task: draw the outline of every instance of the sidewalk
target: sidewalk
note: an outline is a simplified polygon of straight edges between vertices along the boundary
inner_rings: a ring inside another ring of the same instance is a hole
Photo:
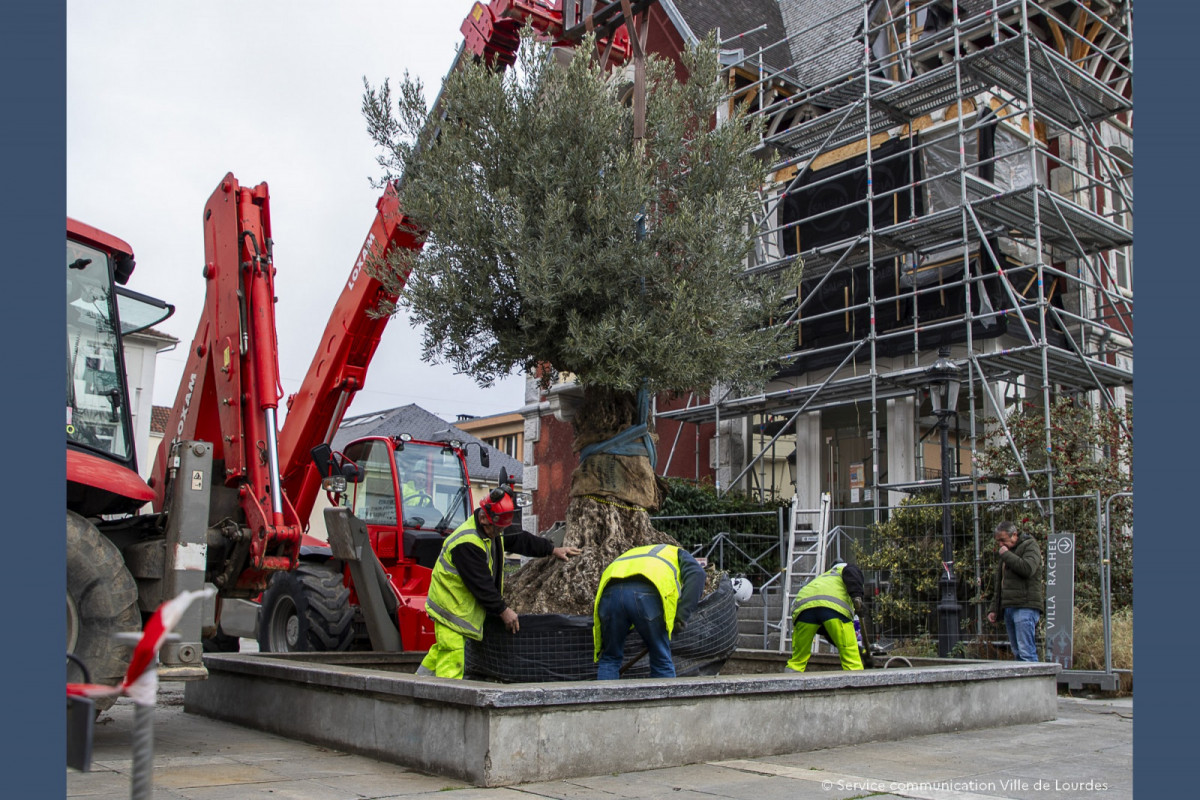
[[[987,798],[1087,798],[1113,800],[1132,797],[1133,699],[1091,700],[1059,697],[1056,721],[856,745],[802,753],[487,789],[440,777],[424,775],[395,765],[183,713],[183,684],[163,684],[155,719],[155,800],[241,800],[248,797],[299,800],[349,800],[438,797],[444,800],[485,800],[668,798],[675,800],[838,800],[867,797],[927,800],[983,800]],[[124,699],[97,720],[91,773],[67,770],[67,797],[124,800],[130,793],[132,702]]]

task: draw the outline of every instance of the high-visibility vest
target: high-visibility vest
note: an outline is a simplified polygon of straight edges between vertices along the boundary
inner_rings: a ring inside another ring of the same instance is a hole
[[[432,619],[471,639],[481,640],[486,612],[465,584],[451,558],[452,551],[459,546],[478,547],[486,553],[489,574],[494,574],[494,552],[490,541],[480,536],[476,528],[475,518],[473,514],[445,540],[432,572],[430,588],[425,607],[428,614]]]
[[[803,610],[819,607],[832,609],[843,614],[849,619],[853,619],[854,611],[851,599],[840,576],[845,565],[839,564],[808,582],[798,591],[791,610],[791,616],[793,623]]]
[[[594,660],[598,660],[601,650],[600,624],[598,611],[599,601],[608,582],[615,578],[643,577],[653,584],[662,598],[667,634],[671,635],[681,590],[679,559],[679,548],[671,545],[648,545],[630,549],[613,561],[603,572],[594,602],[593,620]]]

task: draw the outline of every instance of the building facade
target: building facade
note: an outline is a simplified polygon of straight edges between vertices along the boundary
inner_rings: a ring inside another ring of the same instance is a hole
[[[732,103],[745,103],[761,133],[760,154],[772,164],[773,182],[764,189],[757,250],[746,271],[767,279],[797,257],[805,267],[789,321],[796,330],[795,346],[776,378],[757,396],[736,397],[714,387],[709,396],[657,401],[660,473],[712,480],[718,487],[773,497],[798,495],[801,506],[814,508],[824,492],[871,523],[910,493],[940,485],[941,463],[928,372],[944,348],[963,381],[949,435],[955,488],[1001,492],[977,471],[978,455],[990,437],[1004,436],[1004,417],[1023,402],[1045,406],[1062,396],[1083,398],[1095,407],[1123,406],[1132,400],[1133,342],[1131,9],[1129,2],[950,0],[767,0],[735,4],[662,0],[655,8],[648,48],[668,56],[715,29],[722,40]],[[540,391],[531,381],[524,413],[526,476],[543,529],[562,517],[574,458],[559,396],[569,396],[569,386]],[[1046,419],[1047,447],[1053,447],[1054,431]]]

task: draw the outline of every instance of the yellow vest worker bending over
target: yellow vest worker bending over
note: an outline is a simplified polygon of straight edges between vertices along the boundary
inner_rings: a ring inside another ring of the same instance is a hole
[[[651,677],[674,677],[676,673],[670,648],[670,637],[681,628],[698,605],[705,582],[704,570],[690,553],[672,545],[649,545],[630,549],[613,561],[602,574],[594,605],[594,659],[597,663],[597,679],[619,679],[626,638],[631,628],[637,630],[647,647]]]
[[[794,624],[792,657],[787,664],[787,669],[804,672],[810,656],[813,637],[823,627],[830,640],[838,648],[842,670],[862,670],[863,666],[853,623],[853,614],[862,608],[863,575],[857,566],[839,563],[826,572],[814,578],[800,589],[792,606],[792,615]]]

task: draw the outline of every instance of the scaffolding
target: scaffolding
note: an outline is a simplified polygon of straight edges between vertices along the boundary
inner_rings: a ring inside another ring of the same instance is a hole
[[[977,494],[987,489],[977,466],[979,449],[1016,399],[1049,406],[1054,396],[1085,396],[1096,406],[1120,407],[1132,397],[1132,21],[1129,0],[811,0],[780,2],[784,37],[757,50],[727,52],[731,104],[746,103],[761,134],[761,155],[772,164],[773,188],[765,193],[756,249],[747,273],[770,277],[796,257],[805,265],[787,324],[797,342],[777,377],[756,396],[713,395],[714,401],[658,414],[661,419],[717,424],[717,453],[730,452],[717,488],[772,493],[792,442],[797,471],[820,472],[801,502],[834,488],[837,464],[812,459],[822,444],[798,435],[803,420],[850,409],[863,422],[869,469],[859,503],[875,522],[901,494],[939,485],[922,466],[921,440],[935,422],[920,415],[926,370],[945,346],[965,379],[955,448],[969,448],[971,462],[952,479]],[[886,432],[889,447],[908,441],[905,457],[880,450]],[[1053,430],[1047,414],[1045,447],[1053,449]],[[1053,475],[1048,513],[1053,531]]]

